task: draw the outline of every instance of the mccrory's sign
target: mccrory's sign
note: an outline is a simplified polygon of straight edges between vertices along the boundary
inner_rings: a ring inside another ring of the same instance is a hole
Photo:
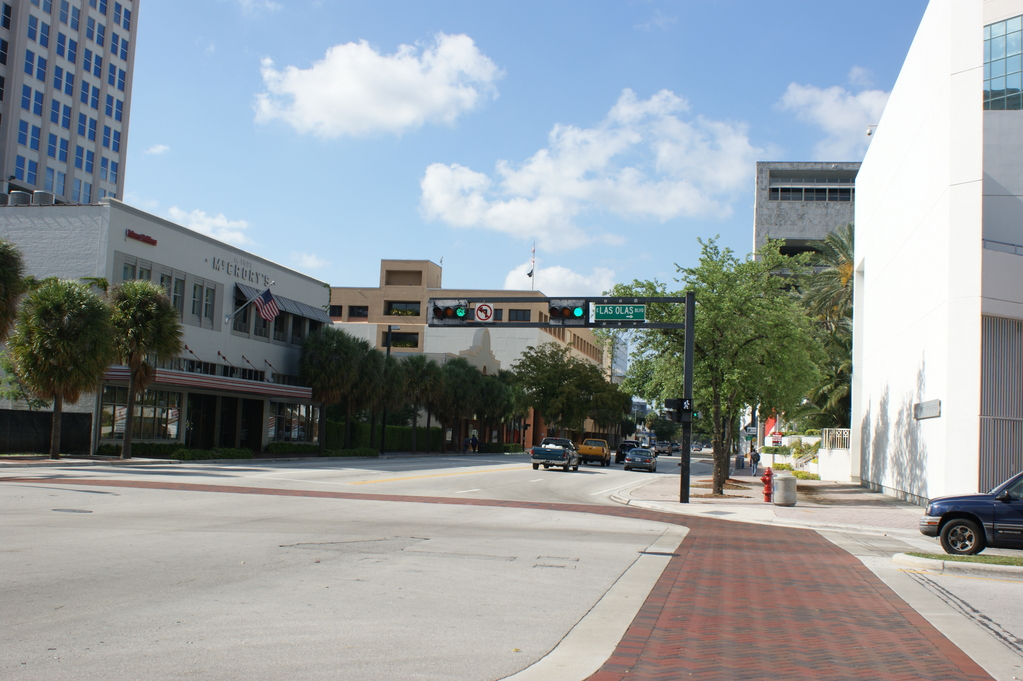
[[[224,272],[229,275],[242,280],[262,286],[266,287],[271,284],[271,280],[270,276],[256,270],[252,262],[241,258],[235,258],[232,260],[214,257],[212,260],[212,267],[214,270]]]

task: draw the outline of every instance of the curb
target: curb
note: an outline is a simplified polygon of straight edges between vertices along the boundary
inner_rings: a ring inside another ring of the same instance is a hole
[[[998,575],[1023,582],[1023,566],[1013,566],[945,560],[940,560],[908,555],[904,553],[897,553],[892,556],[892,562],[901,565],[921,569],[940,574],[975,574],[980,573],[987,576]]]
[[[407,453],[395,452],[376,457],[266,457],[247,459],[210,459],[188,460],[136,458],[124,460],[118,458],[110,459],[77,458],[69,457],[56,460],[51,459],[0,461],[0,471],[10,468],[35,467],[76,467],[99,466],[131,466],[193,464],[226,464],[230,463],[248,465],[263,463],[292,462],[336,462],[350,460],[370,460],[375,458],[383,460],[402,458],[424,458],[457,456],[461,457],[484,456],[509,456],[522,455],[524,452],[472,453],[450,452],[445,454],[435,453]]]

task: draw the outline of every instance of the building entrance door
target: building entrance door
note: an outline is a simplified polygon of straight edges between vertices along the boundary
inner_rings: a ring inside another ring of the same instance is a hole
[[[240,447],[249,449],[256,454],[261,451],[264,422],[263,410],[264,404],[262,400],[242,399]]]
[[[222,447],[233,448],[237,447],[238,431],[238,420],[239,412],[238,407],[239,399],[232,397],[220,397],[220,417],[219,440],[218,444]]]
[[[212,449],[215,445],[215,429],[217,398],[213,395],[190,393],[188,397],[187,408],[185,442],[186,447],[192,449]]]

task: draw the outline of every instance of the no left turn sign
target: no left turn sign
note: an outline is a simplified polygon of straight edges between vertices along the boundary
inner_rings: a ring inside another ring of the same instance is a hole
[[[475,317],[477,321],[485,322],[492,321],[494,314],[494,309],[492,305],[484,303],[476,306],[475,311]]]

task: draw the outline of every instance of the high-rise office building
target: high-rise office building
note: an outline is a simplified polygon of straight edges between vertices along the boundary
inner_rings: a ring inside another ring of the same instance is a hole
[[[0,3],[0,179],[0,189],[6,194],[13,191],[48,191],[58,203],[94,203],[104,196],[123,197],[138,0],[10,0]]]

